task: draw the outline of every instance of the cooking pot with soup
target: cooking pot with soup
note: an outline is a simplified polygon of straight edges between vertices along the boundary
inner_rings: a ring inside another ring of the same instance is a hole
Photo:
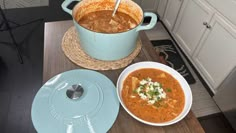
[[[81,47],[85,53],[92,57],[96,59],[108,61],[117,60],[124,58],[133,52],[136,47],[139,31],[143,30],[147,30],[153,28],[157,21],[157,17],[154,13],[148,12],[143,13],[142,9],[136,3],[131,0],[121,0],[119,7],[115,15],[112,18],[112,14],[116,1],[117,0],[82,0],[74,6],[73,11],[67,8],[69,4],[73,1],[79,1],[77,0],[66,0],[62,3],[62,7],[64,11],[72,15],[74,24],[76,28],[80,42]],[[151,17],[150,23],[143,25],[143,21],[144,17]]]

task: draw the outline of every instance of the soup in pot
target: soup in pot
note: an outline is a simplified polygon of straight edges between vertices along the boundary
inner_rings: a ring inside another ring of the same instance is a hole
[[[117,11],[115,15],[112,17],[113,10],[101,10],[101,11],[97,11],[89,13],[85,15],[77,21],[80,25],[88,29],[96,32],[107,33],[117,33],[127,31],[136,27],[138,23],[130,16],[127,14]]]
[[[184,107],[185,103],[185,98],[184,93],[178,81],[173,77],[169,74],[163,71],[158,69],[148,68],[142,68],[144,69],[139,69],[129,74],[124,81],[122,91],[122,98],[125,105],[131,113],[132,112],[135,116],[141,119],[149,122],[153,122],[157,123],[170,121],[177,117],[182,111]]]

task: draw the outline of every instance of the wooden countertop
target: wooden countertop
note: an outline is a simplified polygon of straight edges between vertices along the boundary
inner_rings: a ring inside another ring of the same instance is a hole
[[[71,20],[67,21],[49,22],[45,24],[44,43],[44,50],[43,73],[43,81],[44,83],[52,77],[62,72],[73,69],[78,69],[82,67],[76,65],[69,60],[64,54],[61,48],[61,44],[62,38],[64,34],[73,24]],[[111,128],[108,132],[111,133],[158,133],[165,133],[169,132],[178,133],[191,133],[189,132],[198,133],[203,133],[204,131],[200,124],[191,110],[184,119],[177,123],[170,126],[160,127],[149,126],[139,122],[133,118],[124,110],[122,106],[120,106],[119,114],[115,122]],[[140,35],[143,45],[140,54],[136,57],[132,63],[143,61],[158,61],[158,56],[156,52],[155,52],[151,43],[144,32],[142,31]],[[115,85],[119,75],[123,69],[117,69],[119,70],[98,71],[105,75],[112,80]]]

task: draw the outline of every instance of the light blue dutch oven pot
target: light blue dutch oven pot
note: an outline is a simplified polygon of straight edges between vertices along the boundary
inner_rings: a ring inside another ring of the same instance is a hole
[[[136,47],[137,39],[138,39],[139,31],[144,30],[148,30],[154,27],[157,21],[157,17],[155,13],[147,12],[143,13],[142,9],[134,2],[131,0],[121,0],[118,10],[129,15],[134,18],[136,22],[139,22],[137,26],[130,30],[124,32],[116,33],[101,33],[89,30],[85,28],[78,24],[76,20],[78,20],[84,15],[90,12],[101,10],[113,10],[116,0],[65,0],[62,4],[63,10],[71,15],[72,15],[74,24],[76,28],[80,42],[81,47],[85,53],[94,58],[100,60],[108,61],[117,60],[124,58],[133,52]],[[74,1],[81,1],[74,6],[73,10],[68,9],[67,6]],[[150,23],[146,25],[142,25],[144,17],[151,17]],[[104,4],[96,4],[98,3],[106,3]]]

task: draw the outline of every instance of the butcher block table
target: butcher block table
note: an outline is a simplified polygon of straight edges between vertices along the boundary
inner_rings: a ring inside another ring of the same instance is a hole
[[[62,21],[52,22],[45,23],[44,44],[44,49],[43,72],[43,83],[44,83],[51,78],[56,75],[63,72],[73,69],[78,69],[83,68],[71,62],[64,54],[61,47],[61,42],[64,34],[74,23],[70,20],[66,21]],[[133,118],[124,110],[122,106],[120,106],[119,113],[115,122],[108,132],[111,133],[171,133],[169,132],[178,133],[192,133],[190,132],[199,133],[203,133],[204,131],[199,122],[191,110],[185,118],[179,122],[170,126],[158,127],[146,125],[138,121]],[[131,64],[136,62],[145,61],[154,61],[158,62],[158,55],[155,51],[151,43],[144,32],[140,32],[140,36],[142,43],[142,49],[138,56],[134,60]],[[112,70],[98,71],[105,75],[115,84],[116,84],[119,75],[124,68],[116,70]]]

